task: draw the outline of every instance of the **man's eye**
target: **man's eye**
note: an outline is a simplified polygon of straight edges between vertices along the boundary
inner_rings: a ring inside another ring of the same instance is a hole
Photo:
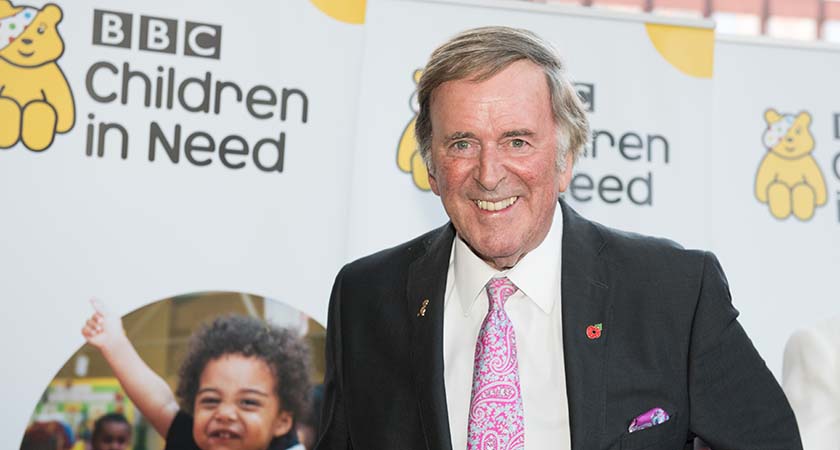
[[[211,397],[204,397],[199,400],[199,404],[204,405],[214,405],[219,403],[219,399]]]
[[[257,400],[253,399],[245,399],[241,400],[241,405],[248,407],[257,407],[261,405],[261,402]]]
[[[521,148],[525,146],[526,144],[524,140],[520,139],[513,139],[511,142],[511,146],[515,148]]]
[[[458,149],[459,150],[465,150],[469,148],[470,144],[466,141],[459,141],[454,144],[454,148]]]

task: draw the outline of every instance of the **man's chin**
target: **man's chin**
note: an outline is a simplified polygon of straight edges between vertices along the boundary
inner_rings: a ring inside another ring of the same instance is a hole
[[[517,263],[524,254],[517,248],[501,245],[485,245],[473,246],[465,240],[467,244],[475,254],[489,265],[499,270],[503,270],[511,267]]]

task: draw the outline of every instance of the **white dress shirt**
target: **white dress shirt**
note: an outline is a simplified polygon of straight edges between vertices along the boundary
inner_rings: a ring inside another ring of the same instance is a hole
[[[557,205],[549,233],[538,247],[524,256],[512,269],[499,272],[475,255],[456,234],[447,275],[444,320],[444,372],[446,397],[453,450],[467,449],[469,407],[471,395],[475,347],[480,327],[489,308],[485,285],[494,276],[506,276],[520,289],[506,301],[505,310],[513,323],[516,336],[519,369],[525,424],[525,449],[570,449],[569,423],[563,352],[561,309],[561,269],[562,215],[561,208]]]

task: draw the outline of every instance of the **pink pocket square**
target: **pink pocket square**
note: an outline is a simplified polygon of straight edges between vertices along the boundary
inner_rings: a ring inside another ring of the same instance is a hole
[[[663,408],[656,407],[636,417],[631,423],[628,429],[630,433],[655,426],[667,421],[671,418]]]

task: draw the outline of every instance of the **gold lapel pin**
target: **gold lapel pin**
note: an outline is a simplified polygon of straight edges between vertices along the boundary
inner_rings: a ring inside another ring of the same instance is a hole
[[[430,301],[429,299],[424,299],[419,310],[417,314],[417,317],[425,317],[427,307]]]

